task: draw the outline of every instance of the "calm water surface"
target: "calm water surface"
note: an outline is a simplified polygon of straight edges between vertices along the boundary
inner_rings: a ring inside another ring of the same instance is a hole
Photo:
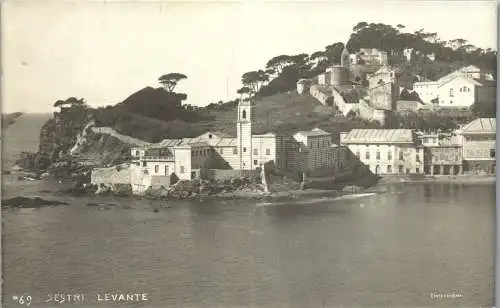
[[[85,305],[92,305],[95,292],[148,292],[150,301],[141,306],[172,307],[269,307],[433,306],[468,307],[493,306],[495,186],[490,185],[424,184],[391,187],[388,193],[351,200],[314,199],[299,203],[262,204],[255,201],[185,202],[175,203],[172,208],[153,213],[154,204],[149,201],[105,198],[99,200],[119,204],[107,211],[85,205],[92,199],[61,198],[38,192],[52,186],[36,182],[20,183],[13,176],[4,178],[3,194],[8,197],[21,194],[69,201],[69,206],[38,209],[9,210],[3,212],[4,303],[6,307],[17,307],[11,299],[15,294],[29,293],[38,301],[45,299],[47,293],[62,292],[84,292],[89,299]],[[26,119],[15,124],[4,133],[4,151],[15,149],[12,130],[15,126],[28,125]],[[431,292],[460,294],[458,299],[431,299]],[[122,208],[126,203],[131,209]]]

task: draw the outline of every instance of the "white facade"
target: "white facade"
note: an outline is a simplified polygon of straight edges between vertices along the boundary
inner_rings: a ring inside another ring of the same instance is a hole
[[[361,162],[369,168],[372,173],[379,175],[383,174],[420,173],[424,173],[423,154],[423,148],[418,148],[412,144],[351,144],[347,145],[351,152],[355,154]]]
[[[248,101],[246,102],[242,102],[238,105],[237,116],[237,129],[238,151],[240,159],[240,164],[239,169],[246,170],[253,169],[252,166],[253,161],[252,156],[252,126],[254,122],[255,114],[255,107],[254,102]]]
[[[413,131],[408,129],[354,129],[347,133],[341,133],[341,145],[347,146],[354,155],[375,174],[409,174],[411,173],[415,174],[424,173],[424,158],[423,147],[417,146]]]
[[[412,85],[414,90],[422,101],[423,102],[427,104],[431,104],[433,99],[437,99],[438,95],[439,82],[432,81],[430,82],[416,82]]]
[[[477,92],[477,87],[481,84],[471,79],[461,76],[455,76],[454,78],[448,81],[441,85],[438,89],[438,105],[441,107],[464,107],[468,108],[476,102]]]

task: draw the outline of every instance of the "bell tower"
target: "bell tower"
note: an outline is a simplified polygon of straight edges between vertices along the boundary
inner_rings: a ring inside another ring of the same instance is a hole
[[[252,154],[252,127],[254,123],[255,119],[255,104],[252,97],[251,99],[245,101],[241,100],[238,105],[237,116],[237,142],[238,152],[240,164],[240,169],[247,170],[253,169]]]
[[[349,69],[350,63],[350,55],[346,47],[345,46],[341,54],[341,66],[345,68]]]

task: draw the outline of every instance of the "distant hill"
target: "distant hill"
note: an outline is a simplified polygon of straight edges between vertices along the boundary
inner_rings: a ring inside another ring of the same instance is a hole
[[[2,120],[1,118],[2,123],[2,127],[5,128],[14,123],[15,123],[16,119],[23,115],[25,113],[21,112],[13,112],[15,113],[3,114],[2,115]]]

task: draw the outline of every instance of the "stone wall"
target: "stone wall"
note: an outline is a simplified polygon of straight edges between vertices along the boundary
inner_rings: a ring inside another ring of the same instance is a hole
[[[94,168],[91,173],[91,184],[98,185],[102,184],[106,185],[117,184],[131,184],[131,170],[129,165],[119,165],[114,167],[104,168]]]
[[[235,178],[247,178],[252,179],[260,177],[260,170],[234,170],[228,169],[230,170],[224,169],[205,169],[202,173],[203,179],[221,181],[229,180]]]

